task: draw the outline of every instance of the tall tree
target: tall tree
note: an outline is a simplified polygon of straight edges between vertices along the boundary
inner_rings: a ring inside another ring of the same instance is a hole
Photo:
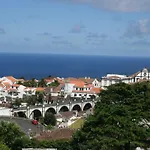
[[[44,92],[36,92],[37,102],[41,104],[45,103],[44,102],[44,98],[45,94]]]
[[[94,150],[98,150],[96,149],[105,150],[126,150],[135,149],[135,147],[139,146],[143,147],[146,146],[145,142],[150,136],[150,129],[148,123],[150,114],[149,109],[150,111],[150,89],[148,83],[137,84],[133,85],[129,85],[122,83],[121,84],[109,86],[107,90],[102,91],[100,95],[100,99],[97,103],[94,110],[94,115],[89,116],[82,129],[75,134],[73,138],[72,145],[73,143],[73,149],[80,150],[87,150],[85,149]]]

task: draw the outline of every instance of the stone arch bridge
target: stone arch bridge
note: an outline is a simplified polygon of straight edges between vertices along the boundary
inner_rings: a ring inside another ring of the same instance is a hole
[[[90,99],[84,100],[80,100],[82,99],[78,100],[75,99],[71,101],[62,101],[55,103],[51,104],[41,105],[26,107],[21,107],[17,109],[13,109],[14,114],[18,114],[16,115],[20,117],[25,117],[31,119],[37,118],[41,116],[43,116],[44,117],[47,112],[52,112],[50,113],[56,114],[60,112],[71,111],[75,110],[80,111],[85,111],[89,109],[89,108],[93,108],[95,105],[95,101]]]

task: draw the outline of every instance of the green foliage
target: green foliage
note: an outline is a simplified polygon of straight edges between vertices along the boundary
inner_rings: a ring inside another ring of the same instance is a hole
[[[22,137],[24,138],[17,138],[11,146],[11,150],[22,150],[22,148],[30,148],[31,147],[32,149],[32,144],[30,139],[26,137]]]
[[[27,87],[37,87],[38,85],[35,79],[33,77],[31,80],[23,82],[23,83],[20,82],[18,83]]]
[[[44,119],[44,123],[47,125],[50,125],[55,126],[56,124],[56,120],[55,115],[49,112],[48,111],[45,115]]]
[[[47,87],[47,85],[44,79],[41,79],[38,83],[38,87]]]
[[[24,100],[27,104],[28,106],[33,105],[34,105],[38,102],[37,101],[36,95],[31,95],[33,96],[29,96],[24,99]]]
[[[0,144],[0,150],[9,150],[9,149],[5,144],[1,143]]]
[[[52,130],[53,128],[53,126],[51,125],[47,125],[46,128],[48,130]]]
[[[13,101],[12,105],[15,106],[19,107],[21,105],[22,99],[16,98],[14,102]]]
[[[56,87],[60,85],[60,83],[56,80],[50,84],[49,85],[49,86]]]
[[[57,150],[72,150],[71,146],[70,145],[70,141],[66,140],[62,140],[52,141],[45,141],[47,140],[39,142],[40,149],[41,148],[57,148]]]
[[[7,145],[8,147],[12,147],[11,146],[17,138],[20,138],[24,136],[25,135],[16,124],[3,121],[1,121],[0,124],[0,141]]]
[[[110,86],[107,90],[102,91],[100,95],[100,101],[95,105],[94,115],[89,116],[89,118],[85,122],[82,129],[76,132],[73,138],[72,143],[73,149],[80,150],[88,150],[86,149],[95,150],[99,149],[104,150],[117,150],[121,149],[125,150],[129,150],[130,148],[135,149],[136,146],[146,146],[145,142],[150,136],[150,132],[149,125],[145,122],[149,121],[150,111],[150,88],[149,84],[145,83],[137,84],[133,85],[129,85],[121,83],[121,84],[114,85]]]
[[[36,98],[38,103],[43,104],[44,98],[44,94],[46,93],[42,92],[36,92]]]
[[[22,148],[57,148],[57,150],[72,150],[70,145],[70,141],[66,140],[50,141],[47,140],[39,141],[35,139],[31,139],[31,140],[27,138],[24,138],[20,139],[16,139],[14,143],[11,148],[11,150],[22,150]]]

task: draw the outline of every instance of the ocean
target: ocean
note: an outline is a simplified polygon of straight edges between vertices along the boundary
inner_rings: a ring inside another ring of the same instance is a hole
[[[100,78],[108,73],[124,74],[129,75],[134,73],[140,70],[145,67],[150,68],[150,60],[149,58],[139,57],[126,57],[104,56],[94,56],[72,55],[68,55],[46,54],[20,54],[0,53],[0,77],[7,76],[11,75],[17,78],[22,77],[22,76],[26,79],[36,78],[38,79],[42,78],[47,77],[50,75],[52,76],[67,77],[87,77]]]

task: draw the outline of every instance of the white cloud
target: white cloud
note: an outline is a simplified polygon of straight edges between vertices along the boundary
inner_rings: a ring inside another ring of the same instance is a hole
[[[135,37],[143,38],[141,37],[149,36],[150,34],[150,19],[144,19],[142,20],[141,20],[129,22],[129,24],[126,31],[125,30],[124,37],[132,38]]]
[[[67,2],[83,3],[92,5],[100,8],[103,9],[111,11],[115,11],[128,12],[135,12],[146,11],[150,11],[150,0],[64,0],[65,2],[69,1]],[[59,0],[57,1],[61,1],[63,0]]]

